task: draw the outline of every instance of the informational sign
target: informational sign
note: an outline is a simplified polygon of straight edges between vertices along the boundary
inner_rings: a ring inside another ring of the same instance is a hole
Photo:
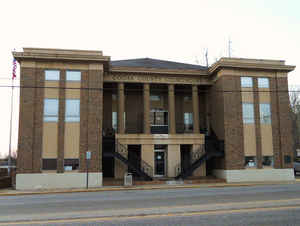
[[[92,152],[88,151],[86,153],[86,159],[89,160],[91,159],[91,153]]]

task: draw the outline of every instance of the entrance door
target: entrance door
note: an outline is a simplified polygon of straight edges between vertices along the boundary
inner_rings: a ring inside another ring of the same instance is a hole
[[[155,162],[155,176],[165,176],[165,151],[163,150],[155,150],[154,154]]]

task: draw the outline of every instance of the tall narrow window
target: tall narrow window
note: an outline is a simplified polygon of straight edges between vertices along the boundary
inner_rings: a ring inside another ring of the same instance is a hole
[[[59,81],[60,79],[60,71],[58,70],[45,70],[45,80],[48,81]]]
[[[252,88],[253,86],[253,81],[251,77],[241,77],[241,87],[244,88]]]
[[[58,115],[59,103],[58,99],[45,99],[44,102],[44,121],[47,122],[57,122],[58,120]]]
[[[80,100],[78,99],[68,99],[66,100],[65,115],[65,121],[68,122],[79,122],[80,120]]]
[[[112,127],[116,132],[117,130],[117,112],[112,112]]]
[[[253,103],[243,103],[242,107],[243,111],[243,122],[246,124],[254,123],[254,107]]]
[[[184,115],[184,130],[187,131],[192,131],[193,129],[193,114],[188,112],[185,112]]]
[[[66,74],[66,80],[69,81],[80,81],[81,79],[81,72],[79,71],[67,71]]]
[[[258,88],[269,88],[269,79],[267,78],[258,78]]]
[[[258,106],[260,106],[260,122],[263,124],[271,124],[271,117],[270,104],[268,103],[262,103]]]

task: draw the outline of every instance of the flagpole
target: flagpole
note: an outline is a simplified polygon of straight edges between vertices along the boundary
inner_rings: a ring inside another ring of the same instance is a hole
[[[8,165],[8,175],[11,176],[11,148],[12,132],[12,126],[13,110],[13,100],[14,84],[14,78],[12,78],[12,84],[11,88],[12,86],[11,93],[11,106],[10,123],[10,127],[9,144],[9,148]]]
[[[11,87],[11,103],[10,126],[9,143],[9,147],[8,164],[8,175],[11,176],[11,160],[12,142],[12,131],[13,107],[13,103],[14,85],[14,80],[16,77],[16,70],[17,66],[16,64],[16,60],[14,57],[13,62],[12,78]]]

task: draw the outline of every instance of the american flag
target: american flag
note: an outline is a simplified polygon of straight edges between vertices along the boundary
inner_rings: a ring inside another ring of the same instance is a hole
[[[13,60],[13,66],[12,75],[12,79],[15,79],[16,77],[16,76],[17,62],[15,58]]]

